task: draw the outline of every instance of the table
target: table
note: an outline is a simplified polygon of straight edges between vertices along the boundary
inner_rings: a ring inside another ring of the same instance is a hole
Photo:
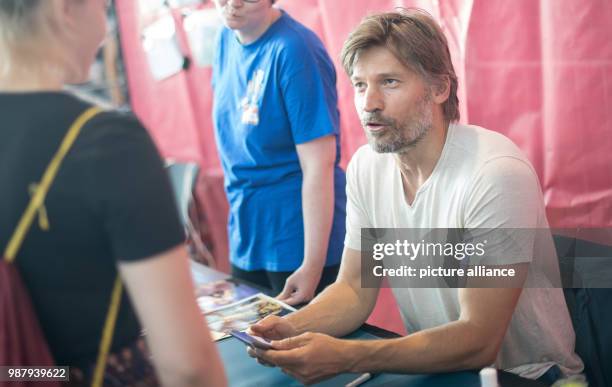
[[[229,379],[229,386],[234,387],[279,387],[302,386],[299,382],[284,374],[277,368],[264,367],[248,356],[245,345],[233,337],[230,337],[217,342],[217,346]],[[450,386],[473,387],[480,387],[480,382],[477,370],[436,374],[381,374],[361,385],[365,387],[383,386],[388,387],[398,386],[417,387],[446,387]],[[230,276],[192,261],[192,275],[196,283],[205,283],[230,278]],[[536,381],[525,379],[504,371],[499,371],[499,378],[501,387],[542,387],[546,385]],[[345,338],[351,339],[375,339],[397,337],[394,333],[364,324],[359,330]],[[342,374],[314,386],[321,387],[343,386],[357,378],[360,374]]]

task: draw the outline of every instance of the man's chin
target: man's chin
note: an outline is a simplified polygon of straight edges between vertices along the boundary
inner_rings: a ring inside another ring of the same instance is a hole
[[[369,139],[369,144],[373,150],[377,153],[401,153],[407,151],[416,146],[419,141],[419,139],[409,143],[400,143],[396,142],[392,143],[382,142],[371,139]]]
[[[395,153],[399,151],[399,150],[396,145],[397,144],[392,144],[371,140],[370,139],[369,144],[374,151],[378,153]]]

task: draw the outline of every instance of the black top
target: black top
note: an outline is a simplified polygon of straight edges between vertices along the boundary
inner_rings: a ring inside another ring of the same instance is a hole
[[[165,251],[183,242],[184,235],[177,213],[170,184],[161,159],[148,133],[133,116],[105,111],[85,125],[62,165],[45,201],[50,227],[50,231],[42,231],[36,218],[16,259],[16,264],[31,295],[34,307],[56,362],[60,365],[81,365],[95,360],[116,274],[116,261],[136,261]],[[0,94],[0,255],[3,251],[30,199],[28,185],[39,180],[71,124],[90,105],[69,94],[60,92]],[[124,293],[113,342],[114,350],[133,341],[141,332],[131,304]]]

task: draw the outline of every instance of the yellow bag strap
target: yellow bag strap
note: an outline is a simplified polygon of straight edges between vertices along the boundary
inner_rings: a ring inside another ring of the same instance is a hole
[[[58,149],[44,173],[41,181],[38,185],[5,250],[4,256],[6,263],[13,263],[37,212],[43,207],[46,196],[62,162],[76,140],[83,126],[96,115],[101,112],[101,108],[93,107],[88,109],[76,119],[67,132]],[[122,283],[118,275],[114,284],[108,311],[102,334],[96,366],[91,386],[98,387],[102,385],[104,371],[114,332],[117,316],[119,311],[122,289]]]
[[[7,263],[12,263],[15,259],[18,252],[38,210],[44,205],[44,200],[64,158],[74,143],[85,123],[100,112],[100,108],[92,107],[80,115],[68,130],[61,144],[44,173],[41,182],[37,185],[36,190],[18,224],[4,252],[4,257]]]
[[[99,348],[98,355],[92,381],[92,387],[101,387],[103,382],[103,377],[106,366],[107,359],[110,349],[115,326],[119,310],[122,291],[122,283],[119,274],[115,281],[111,297],[111,300],[104,327]]]

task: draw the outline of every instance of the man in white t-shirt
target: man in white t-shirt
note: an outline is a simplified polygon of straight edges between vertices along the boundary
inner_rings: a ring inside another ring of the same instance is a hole
[[[520,242],[524,253],[504,256],[502,261],[489,262],[521,274],[511,288],[495,286],[483,279],[480,287],[448,288],[407,287],[389,278],[409,335],[395,340],[350,341],[333,338],[348,334],[363,324],[375,306],[381,279],[369,288],[362,285],[362,230],[369,228],[420,229],[449,228],[470,230],[548,230],[538,177],[530,163],[510,140],[500,134],[478,127],[455,124],[459,117],[456,79],[444,35],[431,17],[421,11],[398,11],[368,16],[349,36],[342,53],[343,64],[354,86],[356,107],[369,142],[355,153],[347,170],[347,233],[339,279],[306,307],[284,318],[270,317],[251,327],[253,333],[273,340],[274,350],[249,352],[261,362],[278,366],[305,383],[311,383],[341,372],[383,372],[428,373],[480,368],[492,365],[529,378],[552,382],[561,376],[579,373],[584,366],[574,351],[574,333],[562,292],[543,268],[554,268],[552,277],[559,272],[550,232],[534,232]]]

